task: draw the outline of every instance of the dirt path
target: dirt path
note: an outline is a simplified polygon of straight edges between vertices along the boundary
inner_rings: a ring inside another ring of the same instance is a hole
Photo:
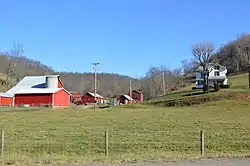
[[[138,164],[140,163],[134,164],[70,164],[52,165],[31,165],[34,166],[250,166],[250,159],[218,159],[214,160],[206,159],[207,160],[189,161],[182,161],[165,163],[159,162],[144,163]]]

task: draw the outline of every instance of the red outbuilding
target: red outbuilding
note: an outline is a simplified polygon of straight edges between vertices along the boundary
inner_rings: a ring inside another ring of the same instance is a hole
[[[56,89],[48,88],[32,88],[28,89],[22,89],[15,93],[14,102],[15,106],[27,105],[32,106],[43,106],[45,105],[55,107],[68,107],[70,104],[70,93],[64,89],[62,88],[54,88]]]
[[[5,93],[0,93],[0,106],[12,106],[13,104],[13,96]]]
[[[144,101],[143,100],[143,93],[137,90],[133,90],[132,93],[132,97],[135,101],[140,102]],[[130,93],[127,94],[130,95]]]
[[[87,92],[86,94],[82,96],[82,103],[87,104],[95,103],[95,94],[90,92]],[[104,103],[104,97],[98,94],[96,94],[96,102],[102,104]]]
[[[135,101],[128,95],[122,95],[117,99],[119,103],[124,104],[132,103]]]
[[[71,94],[71,102],[73,103],[79,101],[81,101],[82,97],[82,94],[77,92],[70,92]]]

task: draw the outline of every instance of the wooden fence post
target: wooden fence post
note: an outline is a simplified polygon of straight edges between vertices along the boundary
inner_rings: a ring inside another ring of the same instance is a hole
[[[109,150],[108,144],[109,146],[108,137],[108,132],[106,129],[105,134],[105,154],[107,158],[108,156],[108,148]]]
[[[2,158],[4,154],[4,132],[2,129],[1,133],[1,137],[0,142],[1,140],[0,145],[0,153],[2,154],[0,154]]]
[[[201,152],[201,155],[204,155],[205,145],[205,144],[204,140],[205,142],[204,131],[202,131],[200,132],[200,136],[201,150],[200,148]]]

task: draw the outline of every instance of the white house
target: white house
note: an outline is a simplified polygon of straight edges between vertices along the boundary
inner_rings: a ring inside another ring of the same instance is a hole
[[[209,74],[208,75],[208,85],[213,87],[214,86],[214,82],[216,82],[220,85],[228,85],[228,80],[226,75],[227,73],[227,68],[224,66],[218,64],[210,63],[208,65]],[[201,65],[197,70],[196,77],[196,88],[199,89],[203,88],[204,84],[204,76],[202,72],[203,67],[202,69]]]

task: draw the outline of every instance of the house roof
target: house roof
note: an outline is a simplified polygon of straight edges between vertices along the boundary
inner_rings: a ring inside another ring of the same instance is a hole
[[[0,97],[13,97],[13,95],[1,92],[0,93]]]
[[[96,93],[96,97],[99,98],[104,98],[104,97]],[[95,94],[90,92],[86,92],[89,94],[94,97],[95,97]]]
[[[55,93],[63,89],[64,90],[68,93],[71,94],[63,88],[27,88],[25,89],[20,89],[14,93],[17,94],[46,94]]]
[[[133,90],[134,92],[138,92],[137,93],[141,94],[143,93],[138,90]]]
[[[49,77],[59,77],[59,75],[48,75],[44,76],[26,76],[17,84],[12,88],[7,91],[6,92],[6,93],[13,94],[14,94],[21,89],[38,88],[45,88],[46,78]]]
[[[128,95],[123,95],[120,97],[124,96],[126,99],[131,100],[135,100]]]
[[[208,63],[208,68],[211,68],[215,66],[219,66],[224,69],[226,69],[226,67],[221,65],[217,63]],[[197,71],[201,71],[204,69],[202,68],[204,67],[200,66],[195,70]]]

